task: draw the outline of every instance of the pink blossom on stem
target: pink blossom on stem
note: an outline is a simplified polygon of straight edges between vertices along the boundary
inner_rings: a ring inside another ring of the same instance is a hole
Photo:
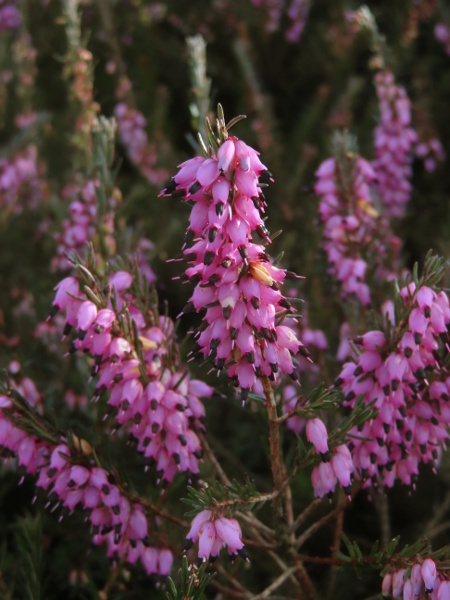
[[[69,447],[65,438],[56,443],[40,439],[20,428],[9,419],[11,412],[17,419],[20,415],[15,413],[13,405],[9,397],[0,395],[0,447],[4,456],[9,455],[17,456],[19,465],[29,473],[38,475],[37,486],[43,488],[49,495],[47,506],[64,507],[71,513],[79,506],[86,511],[86,520],[90,522],[93,533],[93,543],[98,544],[106,543],[108,557],[123,558],[132,565],[139,560],[148,574],[156,574],[167,575],[171,565],[171,554],[169,550],[148,547],[148,523],[142,506],[138,503],[129,501],[126,491],[117,487],[107,470],[96,465],[90,457],[92,450],[87,442],[78,438],[73,442],[72,447],[79,446],[79,454]],[[36,408],[36,395],[40,396],[31,380],[24,378],[13,386],[30,405]],[[154,555],[155,561],[147,561],[150,549]]]
[[[62,230],[54,236],[57,243],[56,255],[52,261],[52,269],[67,271],[73,267],[67,259],[75,251],[82,256],[87,242],[95,241],[100,227],[108,250],[111,255],[115,253],[115,241],[113,236],[114,226],[114,211],[116,204],[114,197],[108,200],[108,208],[104,215],[99,216],[97,206],[97,195],[98,181],[90,180],[81,186],[74,183],[66,186],[62,193],[63,199],[69,199],[69,217],[62,222]]]
[[[395,333],[393,340],[388,340],[382,331],[373,331],[353,339],[361,352],[356,360],[345,364],[335,383],[344,391],[346,405],[353,407],[359,395],[367,405],[374,401],[376,416],[359,428],[352,429],[349,433],[352,437],[348,442],[355,468],[355,476],[366,481],[366,486],[372,483],[392,487],[397,478],[408,486],[413,485],[421,462],[438,463],[441,452],[449,437],[447,429],[448,410],[447,403],[450,396],[450,378],[443,365],[449,350],[450,311],[448,298],[444,291],[437,293],[426,285],[417,289],[413,284],[402,289],[400,293],[408,319],[404,319],[401,331]]]
[[[326,428],[323,422],[318,418],[314,418],[312,419],[308,419],[306,425],[306,436],[308,440],[314,445],[318,453],[324,456],[328,454],[328,444],[327,442],[328,436]]]
[[[235,137],[228,137],[220,145],[217,153],[208,158],[196,157],[180,165],[180,169],[162,193],[167,196],[182,197],[193,204],[182,256],[191,266],[186,269],[185,278],[196,286],[189,302],[183,312],[195,311],[204,315],[202,325],[196,332],[197,346],[191,357],[209,357],[218,370],[225,368],[233,384],[241,390],[244,400],[260,376],[267,376],[276,382],[282,373],[297,378],[293,357],[300,349],[302,345],[292,330],[283,324],[283,318],[295,314],[295,310],[279,290],[286,276],[286,271],[272,266],[265,245],[253,243],[252,232],[256,232],[267,244],[270,240],[261,215],[266,207],[259,181],[270,181],[270,176],[260,160],[257,152]]]
[[[222,548],[226,546],[230,555],[240,554],[243,558],[247,558],[242,539],[242,532],[239,524],[237,520],[233,518],[227,518],[208,510],[204,510],[197,514],[192,521],[191,528],[187,536],[190,544],[198,542],[199,546],[198,557],[204,560],[218,556]]]
[[[67,336],[74,328],[73,350],[86,353],[93,358],[92,373],[98,377],[93,401],[108,393],[107,402],[119,426],[127,426],[131,438],[136,440],[137,448],[147,459],[148,465],[155,465],[160,480],[165,484],[170,483],[177,472],[198,473],[198,463],[202,456],[201,444],[196,432],[197,428],[204,428],[205,412],[199,396],[210,397],[212,393],[210,386],[190,378],[189,374],[168,364],[173,344],[174,327],[172,321],[165,317],[160,317],[153,325],[149,326],[130,290],[135,278],[128,271],[118,271],[110,276],[110,286],[116,295],[116,307],[119,312],[126,306],[139,334],[139,342],[144,363],[137,358],[136,349],[120,333],[118,316],[109,304],[107,308],[99,308],[81,292],[77,277],[66,278],[58,285],[51,316],[59,309],[66,311],[64,332]]]
[[[30,145],[23,150],[19,151],[11,157],[0,159],[0,206],[4,209],[8,209],[17,214],[21,212],[25,206],[35,208],[42,197],[43,193],[42,184],[40,178],[41,172],[41,168],[38,162],[37,149],[34,145]]]
[[[372,301],[368,283],[369,270],[374,270],[373,276],[380,281],[393,278],[392,265],[396,266],[400,244],[398,238],[393,235],[385,218],[381,216],[375,206],[372,198],[375,173],[369,162],[359,157],[355,159],[346,157],[341,160],[331,158],[324,161],[316,172],[317,181],[314,187],[315,193],[320,197],[319,208],[319,215],[324,228],[324,249],[328,257],[329,273],[340,283],[340,294],[342,298],[356,297],[361,304],[367,306]]]
[[[137,167],[150,183],[156,186],[160,186],[167,177],[166,171],[156,167],[157,155],[156,148],[150,144],[145,130],[146,124],[146,119],[139,111],[134,108],[125,100],[121,100],[115,107],[114,112],[117,122],[118,131],[120,139],[126,150],[130,161]]]
[[[418,140],[417,133],[411,126],[410,107],[410,102],[404,88],[396,84],[393,75],[390,71],[385,70],[377,73],[375,80],[380,112],[380,121],[375,130],[375,158],[373,162],[373,166],[376,176],[380,198],[384,205],[388,215],[395,217],[401,217],[410,198],[411,190],[411,166],[414,147]]]

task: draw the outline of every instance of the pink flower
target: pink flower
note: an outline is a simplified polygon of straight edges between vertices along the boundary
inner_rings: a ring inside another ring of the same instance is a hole
[[[227,546],[229,554],[233,555],[239,553],[246,557],[245,551],[243,551],[242,533],[239,524],[236,520],[213,514],[212,511],[204,510],[197,514],[194,518],[191,524],[191,528],[186,538],[193,543],[199,543],[199,548],[198,556],[205,560],[217,556],[223,546]]]
[[[426,558],[422,564],[421,569],[421,573],[425,586],[425,591],[428,593],[433,591],[437,575],[436,565],[434,561],[430,558]]]
[[[314,418],[312,419],[308,419],[306,425],[306,434],[307,438],[315,447],[317,451],[322,455],[327,455],[328,451],[328,444],[327,442],[328,436],[326,428],[323,422],[318,418]]]
[[[183,163],[162,194],[169,196],[180,196],[193,204],[183,255],[191,266],[186,269],[186,278],[194,283],[196,287],[184,312],[204,312],[203,323],[196,333],[197,346],[190,356],[209,358],[218,370],[225,368],[233,384],[240,389],[243,400],[253,390],[259,377],[266,376],[276,381],[281,373],[297,377],[292,359],[302,345],[292,330],[278,322],[276,314],[295,315],[295,310],[279,291],[287,272],[272,265],[264,245],[254,243],[251,232],[256,232],[266,243],[270,242],[262,217],[266,205],[259,181],[270,181],[270,175],[259,159],[257,152],[236,138],[224,136],[216,156],[213,152],[209,158],[196,157]]]
[[[450,309],[448,305],[448,298],[426,286],[416,287],[411,285],[400,290],[404,314],[409,315],[409,319],[402,318],[403,327],[394,340],[387,340],[383,331],[371,331],[353,340],[362,349],[355,362],[346,362],[335,384],[341,386],[345,396],[345,404],[352,408],[360,395],[365,403],[375,402],[376,416],[359,428],[351,429],[348,444],[355,469],[354,475],[365,480],[368,486],[373,480],[391,488],[397,478],[406,485],[414,485],[420,462],[431,462],[436,465],[442,448],[446,443],[449,436],[446,423],[447,407],[445,398],[449,397],[450,381],[442,364],[448,352],[448,327],[450,323]]]

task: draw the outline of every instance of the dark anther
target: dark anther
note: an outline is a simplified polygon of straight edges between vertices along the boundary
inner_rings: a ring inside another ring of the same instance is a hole
[[[185,197],[186,193],[186,191],[184,188],[180,188],[171,193],[171,197],[174,198],[180,198]]]
[[[218,216],[222,216],[224,211],[224,203],[220,202],[218,202],[216,206],[216,215]]]
[[[201,185],[197,180],[189,189],[189,194],[194,194],[200,190],[202,186]]]
[[[222,311],[224,319],[227,320],[231,317],[232,310],[231,306],[225,306]]]
[[[71,325],[68,323],[66,323],[64,328],[63,333],[64,336],[68,336],[72,330],[72,325]]]
[[[259,179],[261,183],[269,183],[274,180],[272,180],[272,175],[267,169],[263,171],[262,171],[259,176]]]
[[[216,240],[218,230],[217,229],[216,227],[211,227],[208,232],[208,238],[210,243],[214,242],[215,238]]]
[[[239,252],[241,256],[244,260],[248,258],[248,254],[247,249],[244,245],[240,245],[238,248]]]
[[[252,305],[255,309],[259,309],[260,307],[260,300],[255,296],[253,296],[250,301]]]
[[[210,266],[212,263],[214,259],[215,255],[215,253],[211,251],[207,251],[205,254],[204,259],[204,261],[203,261],[206,266]]]
[[[171,179],[164,190],[164,193],[168,195],[173,193],[176,189],[177,187],[177,183],[172,179]]]

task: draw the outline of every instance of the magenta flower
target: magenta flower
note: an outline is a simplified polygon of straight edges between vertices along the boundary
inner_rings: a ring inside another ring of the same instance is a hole
[[[265,201],[259,180],[270,181],[270,175],[260,160],[257,152],[236,138],[227,136],[210,158],[196,157],[185,162],[162,194],[177,197],[193,203],[189,228],[186,234],[183,257],[191,266],[186,269],[185,278],[196,286],[188,304],[183,312],[196,311],[204,315],[202,324],[196,333],[197,347],[192,356],[209,357],[218,370],[225,368],[234,385],[241,389],[241,395],[245,399],[261,375],[276,381],[281,373],[297,378],[292,358],[302,347],[294,332],[283,324],[283,319],[294,314],[295,310],[279,290],[287,272],[272,265],[264,245],[253,243],[252,232],[256,232],[267,244],[270,240],[261,215],[264,211]]]
[[[172,562],[172,556],[169,550],[148,547],[148,522],[141,505],[130,501],[125,493],[114,484],[110,475],[104,468],[98,467],[90,457],[92,450],[87,442],[77,438],[80,455],[70,450],[66,439],[62,438],[58,444],[42,440],[17,427],[3,411],[14,409],[11,400],[6,396],[0,396],[0,446],[4,454],[17,456],[19,464],[29,473],[38,475],[37,486],[45,489],[50,496],[47,507],[60,505],[71,513],[80,506],[85,512],[86,518],[91,524],[94,544],[106,543],[108,556],[123,558],[132,565],[139,560],[148,574],[168,575]],[[37,408],[36,395],[40,397],[31,381],[16,375],[17,383],[13,382],[15,388],[29,404]],[[156,560],[148,561],[150,550]]]
[[[437,575],[436,564],[431,558],[426,558],[421,567],[421,573],[425,586],[425,591],[428,593],[433,591],[435,584]]]
[[[199,543],[199,549],[198,556],[204,560],[218,556],[222,547],[227,546],[229,555],[241,554],[246,559],[246,554],[243,549],[244,545],[242,541],[242,531],[236,519],[223,517],[208,510],[203,510],[195,516],[191,524],[191,528],[186,537],[192,543]]]
[[[114,114],[117,120],[117,124],[120,140],[127,152],[129,159],[140,171],[147,180],[154,185],[159,186],[166,179],[167,175],[165,170],[156,167],[157,158],[158,156],[155,146],[150,143],[146,131],[146,120],[142,113],[131,106],[126,100],[122,99],[114,108]],[[120,83],[119,94],[121,96],[125,88],[131,87],[131,83],[127,80]]]
[[[429,597],[438,600],[447,600],[450,596],[450,582],[447,581],[446,571],[439,572],[436,564],[434,560],[430,558],[425,558],[422,563],[414,563],[409,571],[405,568],[390,572],[385,575],[382,584],[382,594],[384,598],[398,598],[402,597],[405,600],[412,600],[415,598]],[[408,572],[409,576],[405,577]]]
[[[360,347],[360,354],[356,360],[345,364],[336,382],[344,392],[346,405],[353,407],[358,397],[362,396],[364,403],[375,401],[376,416],[359,429],[355,428],[348,432],[355,437],[348,442],[355,468],[355,476],[366,481],[366,485],[375,482],[391,488],[397,478],[407,485],[413,485],[421,462],[438,463],[441,452],[449,437],[447,426],[449,416],[448,399],[450,395],[450,380],[443,366],[449,347],[448,331],[450,324],[450,313],[449,300],[445,292],[437,293],[426,285],[416,289],[415,284],[411,284],[400,291],[407,317],[402,322],[402,327],[389,341],[381,331],[371,331],[353,340]],[[395,325],[394,314],[390,313],[390,321]]]
[[[141,364],[133,345],[122,336],[118,327],[118,316],[110,306],[100,309],[80,291],[79,283],[76,277],[65,278],[59,285],[50,315],[60,310],[66,310],[64,333],[68,335],[73,327],[77,335],[73,342],[73,350],[85,352],[93,358],[92,373],[98,376],[94,400],[109,392],[108,405],[114,411],[118,425],[127,426],[131,438],[136,440],[137,448],[147,459],[149,465],[154,464],[160,480],[165,484],[170,483],[177,472],[198,473],[198,463],[202,456],[201,444],[195,430],[204,428],[205,412],[200,396],[210,397],[213,388],[190,377],[168,363],[168,355],[172,350],[174,325],[169,319],[161,316],[150,328],[130,291],[134,278],[128,271],[118,271],[110,276],[110,285],[116,295],[116,307],[119,312],[126,306],[139,334],[139,341],[146,364]]]
[[[340,283],[340,294],[342,298],[356,297],[363,306],[370,305],[371,297],[368,283],[369,265],[373,265],[375,269],[373,275],[380,281],[393,278],[392,265],[396,265],[398,252],[400,246],[398,238],[392,234],[387,222],[375,208],[373,198],[373,188],[376,176],[374,170],[368,161],[359,158],[346,158],[341,161],[331,158],[324,161],[316,172],[317,181],[314,187],[315,193],[320,196],[319,213],[324,229],[324,249],[328,257],[329,273]]]
[[[328,436],[326,428],[323,422],[318,418],[314,418],[312,419],[308,419],[306,425],[306,436],[308,440],[314,445],[318,453],[325,457],[328,455],[328,444],[327,442]]]
[[[380,122],[375,131],[375,158],[373,165],[377,180],[379,194],[388,214],[394,217],[401,217],[410,198],[411,190],[411,166],[414,146],[418,140],[416,131],[411,127],[410,102],[404,88],[395,84],[394,75],[388,71],[380,71],[375,78],[376,89],[379,101],[380,115]]]

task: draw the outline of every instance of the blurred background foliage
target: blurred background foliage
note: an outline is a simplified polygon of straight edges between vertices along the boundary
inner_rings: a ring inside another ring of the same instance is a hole
[[[314,174],[320,163],[331,154],[331,138],[336,129],[347,129],[357,137],[362,157],[373,158],[373,132],[378,116],[370,40],[364,33],[353,33],[345,13],[360,6],[350,0],[312,0],[302,36],[295,44],[286,40],[287,6],[280,0],[281,19],[274,31],[267,32],[270,19],[266,5],[256,6],[249,0],[85,0],[80,2],[82,45],[92,53],[93,93],[103,115],[113,116],[120,75],[129,77],[135,106],[147,118],[146,133],[156,152],[158,166],[171,176],[178,165],[196,152],[189,141],[196,138],[189,106],[193,97],[186,38],[200,33],[207,42],[207,74],[211,81],[211,108],[220,102],[228,119],[239,114],[248,115],[232,132],[257,149],[276,181],[267,189],[269,231],[284,230],[271,247],[273,257],[283,251],[282,265],[307,277],[300,285],[311,326],[325,329],[331,343],[326,384],[331,384],[338,369],[334,356],[344,309],[326,272],[326,260],[320,249],[321,233],[313,190]],[[83,163],[73,135],[78,112],[64,69],[67,46],[67,20],[60,0],[20,0],[22,35],[27,31],[34,58],[28,65],[14,53],[17,32],[0,32],[0,152],[3,159],[30,142],[37,146],[42,167],[42,194],[35,206],[0,214],[0,354],[3,366],[19,356],[23,372],[32,377],[45,396],[56,424],[82,432],[92,426],[96,415],[81,410],[67,411],[61,397],[69,387],[87,394],[86,367],[79,358],[61,359],[61,347],[53,349],[32,334],[38,323],[45,319],[52,301],[52,289],[61,276],[49,268],[56,247],[53,237],[68,210],[59,192]],[[126,580],[113,569],[101,549],[91,547],[89,532],[80,515],[58,522],[58,515],[44,511],[45,499],[41,493],[32,506],[33,484],[28,479],[19,487],[20,472],[3,467],[0,489],[0,597],[7,599],[164,598],[138,569]],[[450,57],[434,35],[435,24],[450,18],[445,0],[374,0],[367,3],[388,46],[388,64],[412,101],[414,126],[423,139],[437,137],[450,157]],[[187,301],[191,290],[171,280],[181,272],[179,264],[165,262],[179,253],[189,213],[183,202],[157,197],[163,185],[152,184],[136,169],[119,140],[116,147],[117,183],[123,197],[115,215],[119,249],[125,251],[135,237],[143,235],[154,243],[152,267],[156,273],[161,306],[167,300],[170,314],[175,317]],[[425,467],[415,493],[396,487],[389,503],[359,494],[345,515],[345,530],[365,549],[386,533],[380,523],[389,523],[389,535],[400,534],[405,543],[450,518],[449,464],[446,459],[438,476]],[[450,171],[448,158],[429,174],[417,159],[413,164],[413,194],[404,219],[395,226],[402,239],[404,265],[422,261],[429,247],[448,257],[450,253]],[[248,472],[262,491],[267,487],[268,464],[264,451],[265,423],[258,409],[242,411],[239,402],[222,396],[207,404],[210,441],[227,471],[240,479]],[[314,566],[311,571],[321,596],[341,599],[375,597],[380,584],[378,573],[341,570],[328,580],[329,568]],[[235,575],[244,570],[247,582],[263,585],[273,578],[262,554],[250,551],[253,565],[235,564]],[[149,488],[131,450],[110,448],[105,444],[104,454],[127,456],[136,482],[151,496],[159,493]],[[312,499],[309,471],[298,475],[293,485],[299,508]],[[303,552],[317,553],[334,545],[332,527],[308,543]],[[16,116],[31,109],[39,115],[35,123],[20,131],[14,126]],[[183,494],[185,482],[178,479],[166,502]],[[444,525],[434,542],[447,543],[448,531]],[[190,327],[187,318],[180,325],[181,339]],[[190,350],[190,339],[182,344],[184,355]],[[288,431],[283,442],[287,449],[292,440]],[[181,555],[183,532],[175,552]],[[204,370],[191,366],[204,378]]]

